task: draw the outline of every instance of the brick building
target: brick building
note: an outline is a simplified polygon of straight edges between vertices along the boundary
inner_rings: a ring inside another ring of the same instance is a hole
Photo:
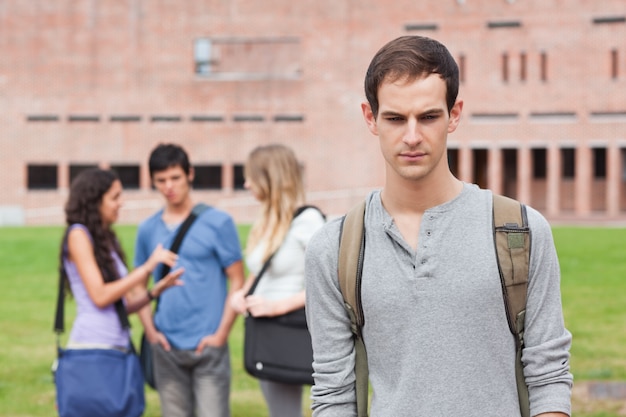
[[[459,178],[513,196],[538,208],[553,222],[626,222],[626,3],[622,0],[443,0],[437,1],[263,0],[83,0],[31,1],[2,0],[0,6],[0,224],[57,224],[63,221],[62,209],[72,177],[83,168],[96,165],[115,167],[123,178],[126,204],[121,222],[136,222],[162,204],[158,194],[150,188],[147,153],[159,142],[179,142],[190,152],[197,174],[195,197],[230,211],[239,222],[249,221],[256,210],[256,203],[243,188],[242,165],[249,151],[257,145],[280,141],[294,148],[305,169],[309,200],[333,215],[342,213],[371,189],[382,185],[384,165],[376,138],[367,131],[360,112],[364,71],[375,51],[388,40],[407,33],[434,37],[448,46],[460,65],[462,81],[460,92],[466,103],[460,128],[449,137],[450,164]]]

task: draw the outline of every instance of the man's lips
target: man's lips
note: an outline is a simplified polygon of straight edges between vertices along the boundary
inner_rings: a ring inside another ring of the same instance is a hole
[[[412,160],[418,160],[423,158],[426,154],[423,152],[405,152],[400,154],[400,157],[405,159]]]

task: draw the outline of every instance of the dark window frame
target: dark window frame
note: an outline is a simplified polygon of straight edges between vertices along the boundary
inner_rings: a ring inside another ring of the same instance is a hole
[[[194,167],[194,174],[193,188],[197,190],[223,190],[223,165],[219,164],[196,164]]]
[[[31,191],[35,191],[58,190],[58,164],[32,163],[27,165],[27,189]]]
[[[119,177],[123,187],[126,190],[137,190],[141,188],[141,168],[139,164],[121,163],[119,164],[113,164],[109,167],[117,173]]]

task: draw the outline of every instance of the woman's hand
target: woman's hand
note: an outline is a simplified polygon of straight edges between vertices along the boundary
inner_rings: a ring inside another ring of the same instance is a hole
[[[183,281],[178,278],[184,273],[184,268],[179,268],[169,273],[164,277],[157,282],[151,290],[149,290],[153,298],[159,297],[163,291],[174,286],[179,286],[183,285]]]
[[[283,313],[280,309],[280,302],[278,301],[269,300],[263,297],[252,295],[245,298],[246,310],[254,317],[259,317],[268,316],[270,317],[282,314]]]
[[[243,288],[234,292],[231,297],[230,302],[231,307],[239,314],[247,314],[247,308],[245,298],[246,292],[247,291]]]
[[[171,267],[174,266],[178,258],[177,254],[167,249],[163,248],[162,244],[158,244],[148,259],[143,265],[149,273],[152,273],[158,264],[162,263]]]

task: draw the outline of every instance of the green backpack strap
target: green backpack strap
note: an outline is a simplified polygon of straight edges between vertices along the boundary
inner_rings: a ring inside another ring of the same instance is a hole
[[[338,280],[344,301],[344,305],[350,317],[352,331],[355,343],[355,365],[357,412],[358,417],[367,417],[368,399],[368,372],[367,355],[362,335],[362,328],[364,324],[364,318],[361,303],[361,280],[365,242],[364,225],[365,201],[362,201],[348,212],[342,221],[341,229],[338,268]]]
[[[524,330],[530,255],[530,233],[526,211],[526,206],[513,199],[504,196],[493,194],[493,226],[495,247],[508,323],[511,333],[515,336],[516,350],[516,378],[520,409],[522,417],[530,417],[528,388],[525,382],[521,357],[524,344]]]

